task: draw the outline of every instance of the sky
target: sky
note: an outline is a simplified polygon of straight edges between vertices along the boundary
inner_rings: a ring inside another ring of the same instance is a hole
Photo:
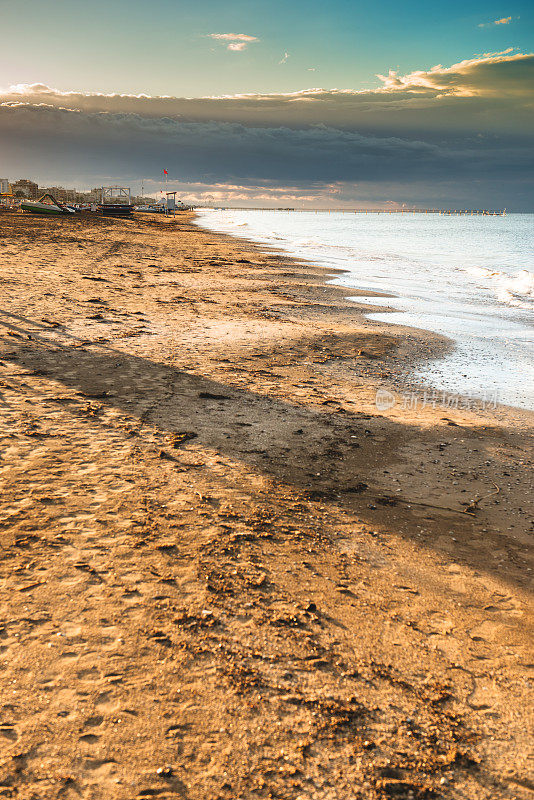
[[[169,185],[188,201],[234,205],[315,207],[355,207],[403,203],[434,207],[503,208],[534,211],[533,151],[534,83],[534,8],[525,2],[371,3],[354,0],[270,0],[200,0],[197,4],[180,0],[0,0],[0,177],[31,177],[42,185],[57,184],[82,188],[114,183],[154,192],[162,188],[163,168],[169,172]]]

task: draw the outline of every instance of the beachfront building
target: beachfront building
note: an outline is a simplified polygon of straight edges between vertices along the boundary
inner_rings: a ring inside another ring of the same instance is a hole
[[[0,194],[10,194],[11,192],[11,186],[9,180],[6,178],[0,178]]]
[[[44,189],[42,187],[41,191],[51,194],[55,199],[61,202],[76,202],[85,198],[79,194],[75,188],[71,189],[60,186],[51,186]]]
[[[20,179],[13,183],[12,184],[12,193],[16,196],[20,196],[32,199],[37,199],[38,195],[38,184],[28,179]]]
[[[50,186],[43,190],[47,193],[51,194],[55,199],[61,202],[65,202],[67,199],[67,193],[64,187],[60,186]]]

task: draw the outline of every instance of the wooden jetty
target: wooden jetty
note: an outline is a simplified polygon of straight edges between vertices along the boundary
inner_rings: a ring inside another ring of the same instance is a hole
[[[356,209],[338,208],[329,209],[289,208],[242,207],[231,207],[217,206],[215,210],[246,210],[265,211],[327,213],[360,214],[428,214],[451,216],[497,216],[501,217],[506,215],[506,209],[500,210],[476,209],[441,209],[407,208],[381,209],[373,208]]]
[[[348,213],[378,213],[391,214],[395,213],[408,214],[428,214],[447,215],[452,216],[456,215],[485,216],[506,216],[506,209],[500,210],[480,210],[468,209],[464,210],[438,209],[408,209],[403,208],[399,209],[357,209]]]

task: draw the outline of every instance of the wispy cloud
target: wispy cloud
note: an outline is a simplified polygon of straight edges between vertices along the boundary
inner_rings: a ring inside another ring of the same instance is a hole
[[[477,26],[482,28],[486,27],[489,27],[501,25],[507,25],[511,23],[513,19],[511,15],[507,17],[504,17],[491,22],[481,23]],[[519,17],[515,18],[519,20]]]
[[[220,41],[224,43],[229,51],[240,52],[246,49],[250,43],[259,41],[258,37],[244,34],[228,33],[215,33],[207,35],[211,38]]]
[[[283,57],[282,58],[279,62],[280,65],[286,63],[290,55],[288,52],[285,52]]]

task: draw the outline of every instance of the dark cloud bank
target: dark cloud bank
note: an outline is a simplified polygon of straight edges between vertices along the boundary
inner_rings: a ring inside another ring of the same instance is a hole
[[[381,77],[381,87],[368,91],[310,90],[282,95],[247,95],[224,98],[183,98],[64,93],[39,85],[16,87],[0,94],[0,173],[13,177],[36,175],[43,182],[50,181],[85,186],[111,180],[130,181],[161,175],[163,166],[191,198],[222,200],[227,194],[234,203],[301,201],[314,205],[344,205],[388,201],[476,207],[504,207],[517,210],[534,210],[533,161],[534,56],[502,53],[472,59],[448,68],[439,67],[402,76],[393,73]]]

